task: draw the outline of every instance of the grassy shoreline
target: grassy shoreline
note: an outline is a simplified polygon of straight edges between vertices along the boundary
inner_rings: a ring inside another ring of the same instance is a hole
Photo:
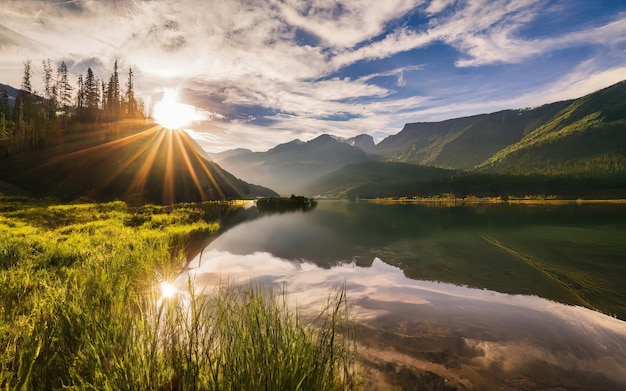
[[[360,201],[380,204],[391,203],[411,203],[431,205],[452,206],[458,206],[466,204],[470,205],[491,204],[513,204],[536,205],[565,205],[588,204],[626,204],[626,199],[584,199],[580,198],[574,199],[562,199],[555,197],[550,197],[531,196],[523,198],[481,197],[466,197],[462,198],[452,197],[399,197],[377,198],[361,198]]]
[[[286,308],[284,297],[262,287],[238,288],[223,286],[203,296],[180,292],[166,297],[160,288],[160,283],[172,280],[184,262],[184,249],[192,241],[218,234],[222,221],[241,207],[239,203],[209,202],[130,208],[123,202],[63,205],[21,197],[0,196],[0,352],[0,389],[57,389],[68,388],[91,389],[261,389],[348,389],[355,388],[355,345],[349,334],[344,295],[334,297],[321,315],[322,325],[314,327],[303,323],[294,312]]]

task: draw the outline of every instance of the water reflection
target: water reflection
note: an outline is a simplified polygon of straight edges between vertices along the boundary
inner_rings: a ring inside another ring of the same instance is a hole
[[[366,344],[371,360],[385,360],[427,370],[458,382],[460,386],[490,389],[506,386],[531,389],[552,386],[592,389],[626,389],[626,322],[585,308],[557,303],[579,304],[580,297],[607,312],[626,317],[626,289],[621,281],[626,272],[626,208],[599,205],[558,207],[494,206],[475,208],[430,208],[417,205],[378,205],[323,201],[313,212],[258,216],[255,220],[238,225],[219,236],[191,263],[189,272],[195,280],[197,290],[203,290],[225,279],[245,282],[250,280],[286,285],[291,299],[301,308],[315,307],[328,296],[329,289],[345,283]],[[495,239],[510,251],[494,246],[486,237]],[[188,277],[183,275],[178,282],[185,285]]]
[[[442,376],[457,376],[461,367],[470,368],[481,376],[504,382],[511,377],[534,378],[559,374],[542,385],[561,384],[565,373],[573,371],[589,389],[602,389],[626,386],[626,375],[621,369],[626,367],[626,322],[580,307],[564,305],[534,296],[512,295],[438,282],[413,280],[406,278],[400,269],[374,258],[369,267],[359,267],[355,262],[341,263],[329,268],[322,268],[309,261],[295,262],[279,258],[267,252],[257,252],[244,255],[213,249],[204,252],[202,263],[197,257],[192,263],[189,273],[199,291],[208,289],[224,280],[241,283],[256,282],[286,286],[291,302],[302,310],[320,306],[333,288],[345,283],[355,319],[366,328],[364,346],[378,339],[397,354],[415,344],[431,353],[439,348],[458,361],[457,365],[443,371]],[[432,357],[410,351],[415,364]],[[185,285],[188,277],[182,276],[177,283]],[[450,338],[456,341],[452,351],[448,345]]]
[[[212,243],[211,248],[243,255],[265,251],[279,258],[295,261],[307,260],[325,269],[355,259],[368,262],[377,257],[401,269],[411,279],[439,281],[508,293],[536,295],[569,304],[585,305],[626,319],[626,288],[620,279],[626,272],[626,207],[597,205],[543,206],[510,206],[494,205],[474,207],[432,208],[419,205],[378,205],[341,202],[321,202],[315,210],[307,214],[297,213],[263,216],[227,231]]]

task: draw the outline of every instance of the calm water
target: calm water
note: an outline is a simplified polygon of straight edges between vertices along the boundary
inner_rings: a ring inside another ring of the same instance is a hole
[[[365,325],[370,341],[377,341],[378,357],[389,351],[406,358],[414,367],[431,371],[447,378],[453,377],[460,385],[484,388],[511,387],[523,378],[528,389],[550,386],[584,386],[591,389],[618,389],[626,386],[626,286],[626,205],[513,206],[487,205],[440,208],[411,204],[380,205],[337,201],[320,203],[312,212],[262,215],[234,227],[218,237],[192,263],[192,274],[199,290],[221,279],[256,280],[286,285],[299,306],[304,307],[327,297],[329,289],[345,283],[357,321]],[[407,348],[418,341],[421,348]],[[571,385],[573,373],[579,379]]]

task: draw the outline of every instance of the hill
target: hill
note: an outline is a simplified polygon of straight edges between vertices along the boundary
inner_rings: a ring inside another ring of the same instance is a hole
[[[120,124],[105,125],[86,132],[77,132],[70,142],[26,154],[0,165],[0,178],[37,195],[51,195],[64,200],[71,200],[82,196],[98,200],[122,199],[132,204],[154,203],[167,204],[178,202],[227,199],[277,195],[272,190],[246,183],[224,170],[217,164],[202,157],[198,152],[194,141],[183,130],[168,130],[143,121],[135,121],[120,129]]]
[[[296,140],[277,146],[265,152],[254,152],[243,150],[229,151],[225,153],[212,155],[220,165],[233,174],[247,181],[255,181],[276,190],[280,194],[287,195],[295,193],[299,194],[308,189],[310,183],[328,174],[349,164],[365,162],[371,160],[364,151],[328,135],[323,135],[307,142]]]
[[[595,177],[626,172],[626,80],[573,101],[551,118],[518,141],[504,148],[477,167],[481,171],[512,174],[543,174],[560,175],[564,174]]]
[[[15,97],[16,97],[19,91],[19,90],[9,85],[1,84],[0,82],[0,91],[4,91],[3,90],[7,92],[8,98],[9,107],[13,107],[15,101]]]
[[[484,114],[435,122],[409,123],[397,134],[387,137],[378,144],[372,152],[380,156],[385,160],[455,169],[470,169],[488,159],[502,149],[520,140],[526,135],[552,117],[572,101],[567,101],[545,105],[534,109],[518,110],[506,110],[489,114]]]

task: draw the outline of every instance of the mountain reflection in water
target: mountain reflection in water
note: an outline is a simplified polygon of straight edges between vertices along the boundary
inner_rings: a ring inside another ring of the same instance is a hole
[[[285,285],[292,301],[301,311],[321,305],[333,288],[345,284],[352,312],[359,326],[361,353],[370,363],[430,371],[466,389],[496,389],[502,387],[533,389],[556,387],[592,389],[624,389],[626,383],[626,322],[583,307],[557,303],[577,300],[579,294],[570,292],[554,278],[482,239],[485,233],[556,270],[555,254],[560,253],[578,268],[584,268],[587,255],[605,266],[610,260],[623,261],[621,238],[610,236],[617,226],[624,230],[620,214],[596,209],[580,215],[581,210],[552,209],[510,210],[439,210],[407,205],[403,207],[322,202],[314,212],[266,216],[237,226],[222,234],[191,262],[189,272],[198,291],[225,280],[245,283],[251,281]],[[617,298],[602,298],[596,302],[619,302],[621,293],[616,291]],[[177,283],[184,285],[187,277],[183,274]],[[566,250],[573,243],[579,243],[573,249]]]

